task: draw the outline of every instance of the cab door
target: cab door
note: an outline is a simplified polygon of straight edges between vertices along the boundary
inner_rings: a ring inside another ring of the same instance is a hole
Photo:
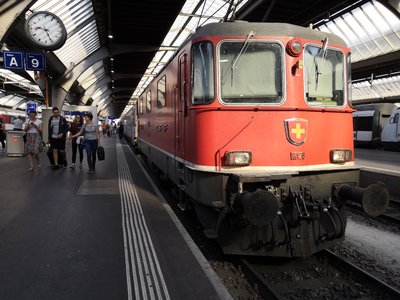
[[[187,93],[186,88],[188,83],[187,76],[187,55],[188,54],[184,53],[179,56],[178,64],[179,63],[177,76],[178,82],[175,93],[176,93],[175,116],[176,127],[175,148],[176,153],[174,154],[177,156],[184,160],[185,160],[185,119],[187,115]]]

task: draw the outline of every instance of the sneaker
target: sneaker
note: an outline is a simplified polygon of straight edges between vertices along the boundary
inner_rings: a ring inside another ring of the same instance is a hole
[[[90,174],[94,173],[94,170],[90,169],[89,169],[88,173]]]
[[[38,164],[37,167],[38,170],[42,169],[41,168],[41,164]]]
[[[82,168],[82,163],[80,163],[79,166],[79,168]]]
[[[75,164],[73,162],[72,165],[70,167],[71,169],[75,169]]]

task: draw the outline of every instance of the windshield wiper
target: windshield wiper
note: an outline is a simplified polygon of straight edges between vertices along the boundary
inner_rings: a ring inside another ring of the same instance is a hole
[[[252,31],[250,31],[247,36],[240,50],[236,56],[233,60],[231,68],[231,87],[233,84],[233,78],[234,70],[236,70],[237,69],[239,64],[239,60],[241,57],[243,53],[245,53],[250,43],[249,44],[249,40],[256,34]]]
[[[314,58],[315,70],[315,79],[316,77],[315,83],[315,87],[316,91],[318,87],[318,83],[319,75],[321,75],[323,72],[323,68],[327,55],[327,50],[329,38],[327,37],[323,40],[323,44],[322,47],[319,52],[321,52],[321,57],[322,63],[320,67],[318,65],[317,59],[318,55],[317,54]]]
[[[232,70],[237,69],[237,68],[239,64],[239,59],[240,59],[242,54],[246,51],[249,45],[249,40],[256,34],[252,31],[250,31],[247,36],[246,39],[243,44],[239,52],[236,56],[232,64]]]

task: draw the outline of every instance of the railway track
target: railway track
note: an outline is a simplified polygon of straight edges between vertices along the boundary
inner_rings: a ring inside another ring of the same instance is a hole
[[[248,278],[252,281],[256,282],[259,290],[265,299],[310,299],[400,299],[400,291],[394,289],[374,276],[361,269],[348,261],[327,250],[324,250],[317,254],[306,258],[290,260],[282,260],[276,259],[265,262],[265,259],[242,259],[242,269]]]
[[[385,220],[393,224],[400,226],[400,201],[396,199],[391,199],[390,202],[389,206],[385,212],[385,213],[376,218],[377,219]],[[355,210],[360,212],[364,212],[362,208],[359,204],[353,203],[348,203],[348,206]]]
[[[237,270],[242,270],[245,274],[245,278],[264,299],[356,299],[400,299],[400,292],[392,288],[375,277],[363,271],[358,267],[327,251],[322,251],[321,253],[307,258],[292,260],[287,259],[285,260],[273,258],[262,258],[258,259],[253,257],[245,260],[236,258],[226,258],[226,262],[231,261],[231,265],[235,265]],[[220,254],[213,254],[213,250],[207,250],[209,253],[205,255],[212,260]],[[230,277],[226,280],[221,277],[230,292],[232,283],[225,283]],[[207,243],[200,238],[201,249]],[[195,235],[202,235],[196,232],[193,237],[197,244],[198,240]],[[180,217],[181,221],[185,224],[186,217]],[[165,192],[170,189],[159,186]],[[225,261],[225,258],[220,258],[220,263]],[[147,169],[148,167],[143,160],[143,164]],[[197,226],[189,225],[192,229]],[[177,209],[176,213],[183,213]],[[167,199],[174,195],[169,196],[165,195]],[[193,230],[188,229],[191,233]],[[217,253],[220,251],[214,250]]]
[[[397,210],[397,212],[391,213],[386,213],[378,217],[384,220],[388,221],[394,224],[400,225],[400,211]]]

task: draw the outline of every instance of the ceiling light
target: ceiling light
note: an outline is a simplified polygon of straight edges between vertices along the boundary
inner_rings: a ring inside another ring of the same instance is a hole
[[[329,11],[327,12],[325,12],[324,21],[326,22],[330,21],[331,16]]]
[[[113,39],[113,35],[110,33],[109,32],[108,37],[109,39]]]

